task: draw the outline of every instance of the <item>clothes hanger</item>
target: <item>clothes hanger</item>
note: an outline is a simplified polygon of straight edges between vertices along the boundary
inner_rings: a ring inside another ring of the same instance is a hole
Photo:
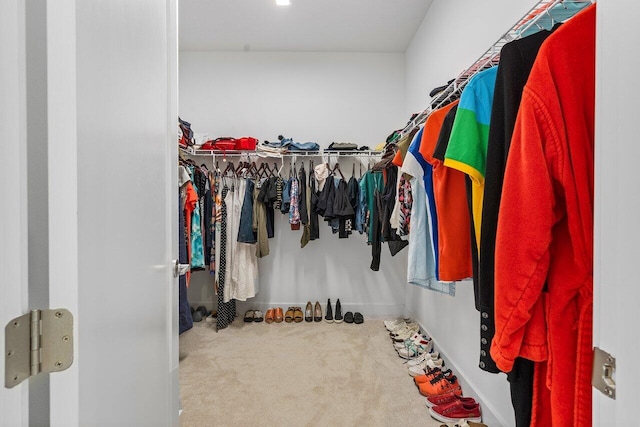
[[[355,161],[354,159],[352,166],[352,178],[355,178]]]
[[[337,162],[332,171],[335,175],[336,169],[344,181],[344,176],[340,168],[339,163],[338,164]]]
[[[260,170],[263,169],[264,169],[264,164],[261,164],[260,168],[257,167],[255,162],[251,162],[248,172],[254,178],[260,175]]]
[[[233,163],[234,162],[228,162],[227,166],[223,172],[223,173],[221,174],[226,175],[230,172],[235,175],[236,171],[235,172],[235,167]]]
[[[551,26],[552,28],[555,24],[556,23],[554,18],[553,17],[550,12],[551,7],[547,7],[545,11],[547,15],[551,21]]]

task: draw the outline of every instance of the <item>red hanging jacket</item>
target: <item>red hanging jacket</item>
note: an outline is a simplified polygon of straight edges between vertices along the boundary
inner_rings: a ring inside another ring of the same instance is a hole
[[[496,331],[490,352],[500,369],[506,372],[511,371],[515,357],[519,356],[536,361],[532,426],[591,426],[591,365],[593,293],[593,224],[595,69],[595,4],[566,23],[545,41],[540,50],[524,91],[507,161],[497,230],[495,276],[495,315]]]

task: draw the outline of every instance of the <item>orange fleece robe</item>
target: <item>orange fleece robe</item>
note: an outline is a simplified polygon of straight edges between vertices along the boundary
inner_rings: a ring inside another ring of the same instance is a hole
[[[497,230],[495,276],[495,299],[496,333],[492,343],[491,354],[500,370],[511,371],[515,357],[519,356],[538,362],[535,367],[533,412],[531,426],[591,426],[591,389],[593,285],[593,204],[595,61],[595,4],[571,19],[546,40],[540,50],[524,91],[507,162]]]

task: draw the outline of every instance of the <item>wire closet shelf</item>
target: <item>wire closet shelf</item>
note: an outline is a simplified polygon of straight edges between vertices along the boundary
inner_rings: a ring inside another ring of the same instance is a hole
[[[180,147],[180,153],[191,156],[205,156],[228,157],[251,157],[268,159],[271,158],[296,157],[318,157],[335,156],[346,157],[350,156],[357,157],[375,157],[381,155],[383,151],[369,150],[325,150],[303,151],[290,151],[281,153],[249,150],[207,150],[195,149],[192,147]]]
[[[529,34],[531,30],[538,30],[549,29],[556,23],[567,20],[589,5],[594,4],[595,0],[580,1],[572,0],[542,0],[535,5],[491,46],[469,67],[456,76],[444,89],[432,98],[427,108],[418,114],[405,127],[401,133],[404,135],[416,127],[424,124],[430,113],[451,102],[457,98],[465,86],[475,75],[482,71],[498,64],[502,47],[510,42],[521,38]],[[558,13],[558,18],[554,17],[553,11],[560,10],[561,7],[563,13]]]

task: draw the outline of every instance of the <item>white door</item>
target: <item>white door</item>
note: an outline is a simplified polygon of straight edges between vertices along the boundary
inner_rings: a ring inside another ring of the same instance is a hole
[[[172,260],[176,259],[177,208],[176,147],[177,87],[177,31],[176,0],[157,1],[67,0],[45,2],[6,0],[0,1],[1,117],[0,193],[2,208],[0,245],[2,292],[0,303],[2,328],[12,318],[32,308],[67,308],[74,314],[75,363],[65,372],[38,376],[12,389],[2,389],[0,425],[109,426],[165,426],[178,424],[177,282],[172,273]]]
[[[640,155],[638,132],[638,100],[640,96],[640,86],[637,81],[640,59],[637,53],[640,40],[637,29],[637,17],[640,12],[640,3],[629,1],[600,0],[597,7],[596,118],[595,248],[594,271],[594,345],[612,354],[616,359],[616,400],[610,399],[594,389],[594,426],[622,426],[638,424],[637,406],[640,399],[640,363],[640,348],[638,344],[638,328],[640,324],[640,285],[637,280],[640,255],[638,247],[640,240],[640,179],[638,175],[638,159]]]

